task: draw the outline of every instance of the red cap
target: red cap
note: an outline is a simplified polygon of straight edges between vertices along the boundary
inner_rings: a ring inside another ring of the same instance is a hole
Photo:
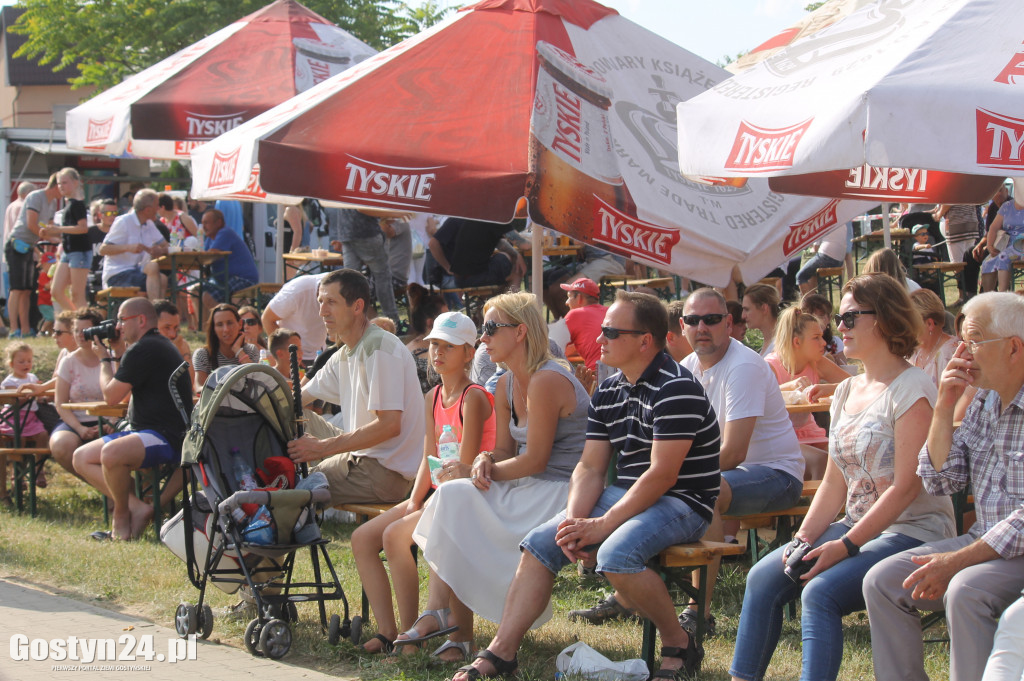
[[[600,298],[600,290],[598,285],[592,280],[588,278],[582,277],[569,284],[561,284],[560,286],[563,290],[581,292],[595,298]]]

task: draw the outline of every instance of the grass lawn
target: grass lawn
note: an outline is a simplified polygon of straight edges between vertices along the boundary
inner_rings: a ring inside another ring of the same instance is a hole
[[[172,628],[175,606],[182,601],[196,602],[198,593],[188,581],[184,564],[154,539],[153,529],[148,529],[142,541],[132,543],[96,542],[88,534],[102,527],[102,507],[98,493],[50,463],[50,485],[40,492],[38,518],[0,510],[0,574],[63,590],[66,595],[115,610],[132,613]],[[550,680],[555,674],[554,660],[560,650],[580,639],[614,660],[640,656],[641,628],[635,623],[614,623],[599,627],[569,622],[567,611],[594,604],[601,595],[601,586],[586,585],[572,570],[564,570],[555,582],[555,618],[538,630],[529,633],[520,652],[520,678]],[[457,665],[434,666],[425,651],[399,659],[361,654],[347,640],[332,648],[320,630],[315,605],[301,603],[292,649],[285,659],[288,663],[371,680],[411,679],[422,680],[449,678]],[[713,608],[720,636],[706,642],[707,652],[700,679],[726,680],[736,637],[747,567],[725,565]],[[872,677],[870,634],[865,613],[847,616],[844,656],[840,679],[856,681]],[[333,542],[329,550],[350,602],[351,616],[359,613],[360,585],[348,545],[353,526],[326,521],[322,530]],[[800,670],[800,635],[798,622],[787,621],[767,679],[796,679]],[[245,622],[223,617],[223,610],[238,599],[211,588],[207,595],[216,615],[212,639],[241,648]],[[926,670],[932,678],[948,678],[948,646],[942,642],[926,645]],[[44,379],[50,375],[56,352],[52,339],[29,340],[36,351],[35,373]],[[475,645],[484,646],[495,632],[495,624],[477,619]],[[296,578],[312,578],[308,555],[304,553],[297,557]],[[945,630],[941,626],[926,633],[927,638],[944,638]],[[422,568],[421,601],[425,601],[426,574]],[[340,603],[330,602],[327,613],[340,613]],[[364,640],[374,633],[372,620],[364,629]]]

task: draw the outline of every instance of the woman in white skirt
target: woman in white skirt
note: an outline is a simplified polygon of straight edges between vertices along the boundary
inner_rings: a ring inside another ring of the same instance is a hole
[[[474,460],[469,477],[441,485],[425,506],[413,536],[431,569],[427,610],[394,642],[396,646],[413,646],[446,633],[455,633],[433,654],[447,661],[470,660],[474,613],[495,622],[500,621],[505,597],[519,562],[519,544],[528,532],[565,508],[570,477],[580,457],[585,440],[589,395],[565,364],[554,360],[550,354],[546,325],[533,294],[512,292],[491,299],[485,309],[482,340],[492,360],[508,369],[499,380],[495,393],[496,441],[494,452],[483,452]],[[539,626],[552,616],[549,609],[533,626]]]

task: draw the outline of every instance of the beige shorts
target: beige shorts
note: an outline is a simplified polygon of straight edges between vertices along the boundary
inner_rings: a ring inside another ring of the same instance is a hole
[[[390,503],[402,501],[408,496],[414,481],[406,478],[400,474],[383,466],[377,459],[350,452],[334,455],[320,462],[314,469],[325,474],[329,484],[332,506],[347,503]],[[314,413],[306,411],[306,433],[322,440],[345,432]]]

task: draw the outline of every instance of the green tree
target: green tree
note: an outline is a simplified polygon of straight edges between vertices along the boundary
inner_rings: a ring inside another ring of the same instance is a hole
[[[222,27],[265,6],[265,0],[63,0],[21,0],[18,5],[26,10],[10,30],[27,36],[27,40],[17,54],[57,69],[76,64],[80,75],[70,80],[73,88],[93,84],[102,90],[114,85]],[[408,18],[401,17],[395,12],[404,4],[393,0],[306,0],[305,5],[377,49],[385,49],[419,30]]]
[[[450,12],[457,11],[462,5],[449,6],[436,0],[425,0],[420,4],[414,7],[407,2],[400,2],[398,14],[414,27],[414,32],[422,31],[444,20]]]
[[[812,2],[805,6],[805,10],[809,12],[813,12],[825,4],[824,0],[819,2]]]

